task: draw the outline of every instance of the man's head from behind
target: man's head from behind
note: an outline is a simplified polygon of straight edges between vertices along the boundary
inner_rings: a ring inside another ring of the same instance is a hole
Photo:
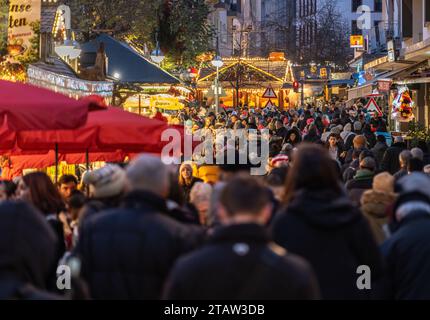
[[[377,142],[384,143],[386,143],[386,137],[382,135],[378,135],[377,138]]]
[[[130,191],[146,191],[154,193],[162,197],[166,197],[169,191],[169,178],[168,169],[161,160],[160,158],[149,155],[141,155],[130,163],[126,170],[127,178]]]
[[[411,153],[413,158],[420,159],[418,160],[424,161],[424,153],[422,149],[418,148],[413,148],[412,150],[411,148]]]
[[[238,177],[230,181],[223,189],[220,196],[220,204],[218,212],[220,219],[223,224],[230,224],[249,223],[266,224],[270,217],[272,208],[269,190],[256,179],[248,177]]]
[[[374,172],[376,168],[376,163],[374,159],[370,157],[365,157],[364,159],[360,161],[360,169],[363,170],[368,170]]]
[[[78,185],[78,181],[76,177],[72,175],[64,175],[62,176],[61,176],[58,182],[58,188],[61,195],[64,200],[69,199],[73,192],[77,189]]]
[[[354,149],[361,149],[366,147],[366,138],[362,135],[358,135],[353,139],[353,143]]]

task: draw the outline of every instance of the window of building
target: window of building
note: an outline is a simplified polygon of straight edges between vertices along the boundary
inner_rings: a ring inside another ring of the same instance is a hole
[[[379,25],[381,21],[375,21],[374,24],[375,32],[376,42],[379,43],[380,43],[380,32]]]
[[[362,31],[359,27],[358,29],[357,20],[352,20],[351,29],[352,36],[353,35],[362,35]]]
[[[382,12],[382,0],[374,0],[374,11],[377,12]]]
[[[300,0],[299,3],[299,17],[302,17],[302,0]]]
[[[361,0],[352,0],[352,12],[357,12],[358,8],[363,4],[363,1]]]

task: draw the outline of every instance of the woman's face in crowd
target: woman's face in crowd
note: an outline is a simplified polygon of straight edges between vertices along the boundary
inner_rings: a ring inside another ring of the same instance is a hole
[[[30,195],[30,191],[23,179],[20,179],[17,188],[16,193],[17,199],[24,201],[30,201],[31,199]]]
[[[334,137],[330,137],[329,139],[329,143],[331,147],[335,147],[337,143],[337,139]]]
[[[181,174],[184,179],[190,179],[192,176],[192,170],[191,166],[185,165],[187,166],[183,166],[183,168],[181,170]]]
[[[290,140],[293,141],[297,140],[295,139],[297,138],[295,133],[292,133],[290,136]]]

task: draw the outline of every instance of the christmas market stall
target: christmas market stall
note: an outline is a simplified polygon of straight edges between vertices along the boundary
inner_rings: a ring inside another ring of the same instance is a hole
[[[192,91],[181,85],[181,81],[158,66],[145,57],[145,55],[127,43],[119,41],[106,34],[102,34],[95,39],[82,45],[81,64],[81,75],[89,77],[89,70],[97,66],[100,61],[105,61],[105,77],[115,84],[114,93],[114,104],[123,106],[125,110],[141,114],[145,114],[156,110],[161,111],[178,110],[183,108]]]
[[[242,57],[222,58],[223,65],[219,70],[219,83],[222,89],[218,89],[221,93],[220,103],[221,107],[229,107],[242,105],[246,105],[250,107],[264,107],[269,105],[276,106],[282,109],[297,104],[297,96],[292,89],[292,84],[294,80],[292,69],[292,64],[281,54],[272,53],[268,58],[246,58]],[[197,85],[197,97],[201,105],[212,106],[214,99],[214,85],[217,75],[216,69],[211,65],[210,61],[202,61],[196,81]]]

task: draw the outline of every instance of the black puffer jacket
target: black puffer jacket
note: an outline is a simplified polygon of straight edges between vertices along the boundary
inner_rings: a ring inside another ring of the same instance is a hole
[[[46,290],[54,288],[55,282],[57,238],[49,225],[45,220],[42,214],[38,212],[27,204],[19,202],[15,203],[1,203],[0,211],[0,299],[56,299],[53,295],[49,294]]]
[[[314,299],[318,297],[317,282],[309,264],[301,258],[289,253],[272,243],[263,227],[253,224],[244,224],[218,228],[205,246],[199,250],[179,260],[172,272],[166,287],[165,298],[175,300],[179,299],[190,300],[232,300],[239,299],[243,300],[256,299]]]
[[[378,286],[372,283],[372,290],[362,291],[357,289],[356,282],[358,277],[357,268],[361,265],[368,265],[371,269],[372,280],[376,281],[381,278],[382,268],[382,258],[367,222],[359,211],[354,208],[346,195],[340,196],[330,191],[307,191],[303,190],[298,192],[286,209],[275,219],[272,230],[275,241],[290,252],[303,257],[310,262],[316,273],[319,283],[323,299],[366,299],[379,294]]]
[[[164,281],[175,261],[180,255],[192,249],[202,241],[203,233],[202,228],[183,225],[167,216],[167,209],[165,200],[154,194],[142,191],[135,191],[126,195],[120,208],[102,212],[88,219],[81,229],[77,250],[82,259],[82,276],[87,280],[92,297],[96,299],[159,299]]]

